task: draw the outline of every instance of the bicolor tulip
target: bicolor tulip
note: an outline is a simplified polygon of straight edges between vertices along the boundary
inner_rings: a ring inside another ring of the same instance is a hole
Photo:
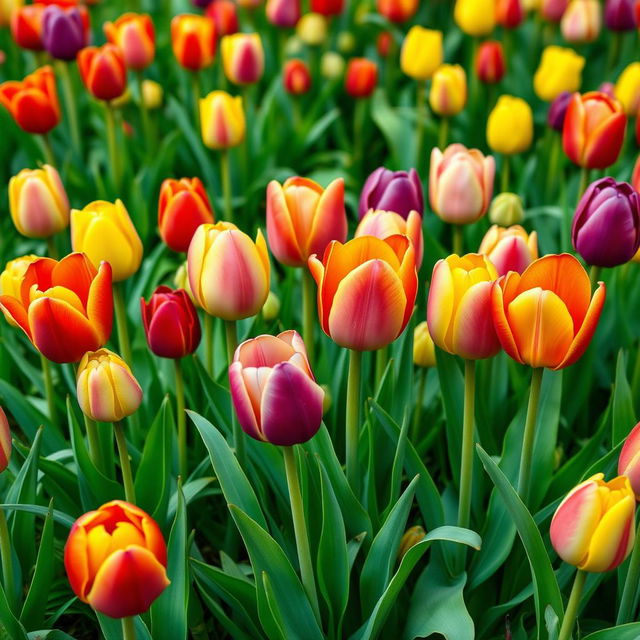
[[[590,169],[604,169],[615,163],[620,153],[624,140],[626,125],[626,117],[619,102],[600,92],[589,92],[584,94],[576,93],[572,95],[565,117],[563,129],[563,149],[570,160],[579,166]]]
[[[551,102],[563,92],[576,92],[581,86],[581,74],[585,64],[585,58],[579,55],[572,49],[551,45],[544,49],[538,68],[534,76],[534,89],[538,97],[543,101]]]
[[[325,189],[312,180],[301,177],[293,177],[286,180],[282,185],[273,179],[267,187],[267,238],[273,255],[282,263],[290,266],[305,267],[310,256],[314,254],[323,254],[328,244],[333,240],[344,242],[347,236],[347,220],[344,202],[344,182],[342,178],[336,179]]]
[[[490,35],[496,24],[496,4],[495,0],[456,0],[454,10],[454,19],[459,28],[468,35],[477,37]]]
[[[395,23],[401,23],[411,19],[418,10],[419,0],[376,0],[377,11],[388,20]]]
[[[495,267],[499,276],[505,275],[510,271],[521,273],[538,257],[537,233],[533,231],[529,235],[522,226],[516,225],[504,228],[494,224],[487,232],[481,242],[478,253],[485,255]]]
[[[300,59],[291,59],[286,62],[283,71],[283,84],[285,91],[291,95],[302,95],[306,93],[311,89],[312,81],[311,73],[306,62]]]
[[[391,210],[406,218],[413,209],[422,215],[424,211],[424,201],[421,180],[415,169],[394,172],[383,167],[379,167],[370,174],[365,182],[360,196],[358,213],[361,218],[371,209]]]
[[[73,6],[66,8],[55,5],[51,5],[44,11],[42,21],[42,36],[44,47],[51,56],[57,59],[68,61],[74,60],[81,49],[88,45],[90,37],[90,31],[89,14],[86,8],[82,6]]]
[[[495,197],[491,203],[488,216],[491,222],[502,227],[508,227],[520,223],[524,217],[524,213],[522,199],[516,194],[508,192],[502,192]]]
[[[508,95],[501,95],[489,116],[487,127],[487,141],[489,146],[493,151],[506,155],[522,153],[530,147],[533,139],[533,116],[531,108],[527,102],[521,98]]]
[[[545,20],[550,22],[557,23],[561,21],[563,14],[564,14],[569,3],[569,0],[541,0],[539,9],[541,17]]]
[[[33,4],[20,7],[13,11],[10,22],[11,33],[14,40],[18,46],[24,49],[35,51],[42,51],[45,47],[42,39],[43,23],[43,16],[47,6],[40,4]]]
[[[613,31],[633,31],[636,27],[636,22],[635,7],[637,3],[633,0],[606,0],[604,14],[604,18],[607,28]]]
[[[326,18],[322,14],[310,12],[303,14],[296,24],[295,30],[297,38],[303,43],[310,47],[318,47],[326,42],[328,34],[328,23]],[[343,32],[340,36],[338,43],[339,48],[344,51],[351,51],[353,48],[353,43],[349,42],[352,37],[351,33]],[[344,46],[345,42],[347,46]]]
[[[443,35],[441,31],[424,28],[418,25],[413,25],[404,38],[401,51],[400,64],[403,73],[417,80],[426,80],[432,77],[437,68],[441,66],[443,61]]]
[[[393,342],[404,330],[412,314],[418,286],[414,246],[406,236],[394,235],[383,240],[370,236],[355,238],[345,244],[334,241],[327,247],[321,260],[314,255],[309,258],[309,267],[318,287],[317,301],[320,323],[325,333],[340,346],[358,351],[366,351],[379,349]]]
[[[464,69],[459,65],[442,64],[435,72],[433,76],[429,97],[429,102],[432,110],[437,114],[443,117],[450,117],[458,114],[464,108],[467,98],[467,90],[466,75]]]
[[[224,71],[226,77],[230,82],[240,85],[249,85],[259,82],[264,72],[264,52],[260,35],[256,33],[236,33],[236,34],[224,36],[221,41],[221,52]]]
[[[114,283],[127,279],[137,271],[142,261],[143,248],[140,238],[122,201],[118,199],[115,204],[105,201],[95,201],[87,205],[81,210],[74,209],[71,213],[71,239],[73,250],[85,253],[96,268],[103,260],[112,266]]]
[[[301,5],[300,0],[267,0],[266,7],[266,16],[269,22],[275,26],[282,28],[293,28],[301,17]]]
[[[166,286],[158,286],[148,302],[141,298],[141,313],[146,336],[150,350],[156,355],[160,357],[175,359],[184,357],[195,352],[200,342],[201,336],[200,322],[195,307],[188,294],[184,289],[173,290]]]
[[[552,102],[547,113],[547,124],[553,129],[560,132],[563,131],[565,117],[572,95],[571,93],[566,91],[559,94]]]
[[[237,348],[229,368],[229,379],[232,399],[239,424],[245,432],[254,439],[282,446],[287,446],[304,443],[311,439],[319,429],[322,422],[324,391],[316,382],[310,367],[304,342],[296,331],[288,330],[276,336],[262,335],[244,342]]]
[[[351,58],[348,63],[345,80],[345,88],[348,94],[356,98],[365,98],[370,96],[373,92],[377,84],[378,76],[378,69],[376,63],[366,58]]]
[[[613,570],[623,562],[632,550],[635,537],[635,497],[628,478],[624,476],[619,476],[608,482],[604,482],[604,474],[598,473],[573,488],[557,508],[550,525],[550,536],[552,545],[560,557],[567,563],[587,572],[603,572]]]
[[[491,310],[491,293],[494,282],[498,276],[495,268],[485,256],[478,254],[470,254],[459,256],[454,254],[438,261],[434,267],[427,303],[427,323],[433,341],[439,348],[468,360],[484,359],[492,356],[499,352],[500,344],[494,328]]]
[[[506,65],[503,47],[501,42],[497,41],[486,41],[480,44],[475,61],[475,67],[476,73],[481,82],[488,84],[494,84],[500,82],[506,73]]]
[[[218,37],[234,34],[239,31],[239,24],[236,3],[232,0],[217,0],[209,5],[206,10],[206,16],[213,20],[215,27],[215,31]]]
[[[69,223],[69,205],[68,198],[58,172],[55,168],[45,164],[41,169],[24,169],[9,180],[9,206],[12,219],[17,230],[24,236],[35,238],[47,238],[66,228]]]
[[[625,182],[616,182],[615,178],[607,177],[591,183],[583,195],[575,211],[572,228],[572,241],[575,249],[587,264],[602,267],[612,267],[629,262],[640,248],[640,196],[632,186]]]
[[[525,12],[521,0],[497,0],[496,5],[496,19],[497,23],[506,28],[511,29],[517,28],[523,21],[525,17]]]
[[[395,211],[373,210],[368,211],[358,224],[354,237],[367,236],[372,236],[383,239],[396,234],[405,235],[410,239],[414,246],[416,258],[416,264],[418,271],[422,263],[423,251],[423,244],[422,217],[417,211],[411,211],[406,219]]]
[[[0,295],[8,295],[19,299],[22,293],[20,293],[23,280],[27,269],[32,262],[41,259],[36,255],[31,254],[16,258],[8,262],[0,275]],[[13,326],[17,326],[7,315],[6,318]]]
[[[230,321],[253,316],[260,311],[269,293],[270,267],[267,247],[262,233],[258,230],[255,242],[247,235],[230,222],[219,222],[214,225],[210,224],[201,225],[195,233],[188,251],[188,273],[191,290],[199,305],[210,315]]]
[[[618,474],[627,477],[629,481],[637,500],[640,500],[640,423],[638,423],[631,431],[625,440],[618,459]]]
[[[139,71],[144,69],[152,63],[155,56],[155,32],[154,25],[149,15],[145,14],[125,13],[114,22],[108,22],[104,24],[104,31],[109,42],[118,46],[122,51],[127,68]]]
[[[214,223],[214,213],[204,186],[199,178],[183,178],[179,180],[173,179],[165,179],[161,186],[158,207],[158,224],[161,237],[167,246],[177,252],[186,252],[193,236],[200,224]]]
[[[414,332],[413,349],[413,361],[416,366],[425,368],[434,367],[436,364],[435,349],[435,345],[432,338],[426,321],[423,321],[416,325]]]
[[[7,468],[10,460],[12,449],[12,443],[10,427],[4,410],[0,406],[0,473]]]
[[[45,134],[52,130],[60,121],[60,108],[57,94],[55,74],[50,66],[43,66],[25,77],[23,81],[8,81],[0,84],[0,102],[9,112],[19,127],[28,133],[39,134]]]
[[[101,100],[110,101],[121,96],[127,88],[127,71],[122,51],[118,46],[108,43],[100,47],[87,47],[78,54],[78,66],[82,80],[89,92],[96,98]]]
[[[103,505],[96,510],[86,513],[76,520],[72,527],[64,549],[64,562],[67,575],[72,589],[77,596],[96,610],[112,618],[122,618],[145,613],[156,599],[170,583],[166,574],[167,558],[166,545],[159,526],[146,512],[132,504],[119,500],[114,500]]]
[[[104,347],[96,351],[90,351],[85,354],[79,364],[76,378],[78,403],[84,415],[93,420],[101,422],[118,422],[135,413],[141,404],[143,392],[140,386],[126,362],[116,354]]]
[[[111,268],[108,263],[102,263],[97,271],[85,254],[73,253],[58,261],[48,258],[40,258],[30,263],[26,268],[16,296],[3,294],[0,298],[0,308],[8,320],[22,329],[38,351],[51,361],[61,363],[78,362],[87,351],[94,351],[106,344],[111,333],[113,310]]]
[[[606,296],[605,284],[601,282],[592,298],[589,276],[577,259],[569,254],[551,255],[535,260],[522,274],[511,272],[501,278],[493,287],[492,306],[496,331],[503,348],[510,357],[519,362],[535,368],[544,367],[556,370],[564,368],[574,363],[582,356],[595,332]]]
[[[217,90],[210,93],[204,98],[200,100],[201,133],[204,144],[211,149],[228,149],[239,145],[243,142],[245,137],[246,125],[242,99],[239,95],[234,97],[226,92]]]
[[[568,42],[573,43],[586,43],[593,42],[598,36],[601,30],[601,9],[599,0],[571,0],[562,17],[561,22],[561,30],[563,38]]]
[[[171,39],[173,52],[178,62],[182,67],[191,71],[198,71],[211,65],[214,60],[216,49],[216,40],[215,23],[209,17],[192,14],[182,14],[174,17],[171,22]]]
[[[429,182],[429,196],[432,209],[444,221],[453,224],[470,224],[485,215],[492,197],[495,171],[495,162],[492,156],[485,156],[477,149],[468,149],[462,144],[456,143],[448,146],[444,152],[437,148],[432,149]]]
[[[615,96],[622,104],[625,112],[628,117],[633,117],[637,115],[640,108],[640,62],[633,62],[626,67],[620,75],[615,85],[614,92]]]
[[[327,16],[335,16],[340,14],[344,11],[345,0],[311,0],[311,11]]]

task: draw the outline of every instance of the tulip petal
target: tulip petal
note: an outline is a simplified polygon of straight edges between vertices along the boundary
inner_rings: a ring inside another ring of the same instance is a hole
[[[432,338],[437,346],[451,353],[453,346],[446,340],[453,312],[454,304],[453,278],[448,264],[443,260],[439,260],[434,267],[428,296],[427,309],[427,324]]]
[[[86,530],[79,520],[72,527],[64,549],[64,562],[65,568],[72,590],[79,596],[81,600],[86,601],[86,587],[89,579],[87,539],[87,535]],[[86,514],[82,518],[96,512],[90,512]]]
[[[229,379],[231,396],[238,421],[245,433],[258,440],[264,440],[257,419],[251,400],[244,381],[242,364],[236,360],[229,367]]]
[[[78,296],[85,307],[88,301],[90,288],[93,281],[97,274],[97,270],[91,263],[83,253],[72,253],[58,262],[53,269],[51,276],[51,280],[52,286],[60,286],[74,291]]]
[[[318,200],[315,215],[313,219],[308,241],[307,255],[316,254],[322,254],[330,241],[335,240],[344,243],[347,237],[348,228],[344,202],[344,181],[341,177],[329,184]]]
[[[624,139],[627,119],[624,113],[616,113],[606,119],[592,132],[587,141],[586,147],[584,151],[584,162],[586,167],[597,169],[603,169],[609,167],[615,163],[620,153]]]
[[[103,262],[100,266],[97,274],[91,285],[87,302],[87,317],[92,324],[99,338],[100,346],[104,345],[108,341],[112,331],[113,311],[112,274],[111,266],[107,262]]]
[[[638,423],[631,431],[626,438],[618,459],[618,474],[627,476],[638,500],[640,493],[640,423]]]
[[[6,295],[2,295],[0,298],[0,308],[8,321],[12,320],[21,328],[30,339],[32,339],[31,331],[29,325],[27,311],[20,301],[12,296]]]
[[[511,328],[508,321],[505,306],[512,298],[512,293],[520,279],[520,275],[515,272],[511,272],[494,283],[492,291],[492,311],[495,331],[503,349],[511,358],[524,365],[524,362],[520,354]],[[508,297],[504,294],[508,292]]]
[[[304,257],[301,251],[287,204],[282,186],[276,181],[272,179],[267,188],[267,235],[270,248],[274,255],[281,263],[291,266],[304,266]]]
[[[294,348],[287,341],[271,335],[262,335],[257,338],[245,341],[237,348],[234,360],[240,361],[244,367],[272,367],[281,362],[287,360],[293,356],[295,352]]]
[[[181,312],[176,303],[168,301],[159,306],[152,317],[146,333],[150,348],[153,353],[160,357],[176,359],[184,356],[186,351],[186,339],[182,325],[178,320]]]

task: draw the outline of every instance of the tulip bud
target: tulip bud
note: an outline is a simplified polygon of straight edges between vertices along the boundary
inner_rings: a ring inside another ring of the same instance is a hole
[[[338,53],[331,51],[327,51],[322,55],[321,62],[321,73],[323,77],[332,80],[340,77],[343,75],[345,67],[345,62],[343,57]]]
[[[141,240],[122,201],[118,199],[115,204],[104,201],[94,201],[81,210],[74,209],[71,213],[71,239],[73,250],[84,253],[97,268],[103,260],[112,266],[114,282],[125,280],[135,273],[141,265],[143,249]]]
[[[239,29],[239,25],[236,4],[233,0],[217,0],[209,5],[206,10],[206,16],[215,22],[215,33],[220,37],[237,33]]]
[[[10,459],[12,448],[12,443],[10,427],[4,410],[0,406],[0,472],[4,471],[8,466]]]
[[[11,216],[16,229],[23,235],[33,238],[47,238],[66,228],[69,223],[69,202],[63,185],[56,169],[46,164],[40,169],[33,170],[24,169],[9,181],[9,204]]]
[[[282,28],[293,28],[300,18],[301,14],[300,0],[267,0],[266,9],[266,15],[269,22],[275,26]]]
[[[391,22],[398,23],[406,22],[414,16],[417,11],[419,3],[418,0],[377,0],[376,4],[378,13],[379,13]]]
[[[126,67],[138,71],[146,68],[152,63],[155,55],[155,34],[154,25],[149,15],[145,14],[127,13],[118,18],[115,22],[105,22],[104,31],[109,42],[118,46],[122,51]]]
[[[524,216],[523,206],[521,198],[517,194],[506,192],[502,192],[495,197],[492,202],[489,211],[489,218],[492,223],[504,227],[508,227],[518,224],[523,220]]]
[[[416,325],[414,332],[413,351],[413,361],[416,366],[428,368],[436,366],[435,346],[426,321],[423,321]]]
[[[458,114],[465,107],[467,96],[466,75],[464,69],[459,65],[442,64],[434,73],[429,96],[429,100],[432,110],[437,114],[444,117],[450,117]]]
[[[622,563],[632,550],[635,537],[635,497],[628,478],[619,476],[608,482],[604,482],[604,475],[599,473],[573,488],[560,504],[553,517],[550,527],[551,542],[558,555],[567,563],[589,572],[604,572],[614,569]]]
[[[495,0],[456,0],[454,10],[454,19],[459,28],[468,35],[477,37],[484,36],[488,36],[494,28],[496,23],[496,13]]]
[[[398,554],[398,561],[401,561],[404,556],[407,552],[412,547],[422,540],[426,534],[422,526],[413,526],[407,530],[401,538]]]
[[[530,235],[520,225],[515,225],[508,228],[503,228],[494,224],[487,232],[481,242],[478,253],[486,256],[495,267],[499,277],[511,271],[522,273],[538,256],[537,234],[534,230]]]
[[[216,40],[215,23],[209,17],[191,14],[182,14],[174,17],[171,22],[171,39],[173,52],[179,64],[184,68],[191,71],[198,71],[210,66],[213,62],[216,50]]]
[[[78,54],[78,66],[83,82],[90,93],[96,98],[101,100],[110,101],[122,95],[125,91],[127,84],[127,72],[123,55],[119,47],[112,44],[106,44],[101,47],[87,47]]]
[[[270,322],[278,318],[280,312],[281,304],[280,300],[274,292],[270,291],[264,304],[261,312],[263,317],[266,322]]]
[[[375,89],[378,77],[378,71],[376,63],[365,58],[353,58],[349,60],[345,81],[345,88],[348,94],[355,98],[365,98],[370,96]]]
[[[224,36],[221,41],[221,54],[225,75],[230,82],[240,85],[249,85],[259,82],[264,72],[264,52],[261,39],[258,33],[247,34],[243,33]]]
[[[497,0],[496,7],[496,19],[497,23],[508,29],[513,29],[517,27],[523,22],[525,15],[521,0]]]
[[[302,95],[306,93],[310,90],[312,81],[310,70],[305,62],[299,59],[294,59],[286,61],[283,72],[283,84],[286,92],[292,95]]]
[[[555,23],[559,23],[569,3],[569,0],[541,0],[540,9],[540,14],[543,19]]]
[[[640,62],[632,62],[623,71],[616,82],[614,90],[615,98],[621,102],[627,116],[632,117],[636,116],[640,108]]]
[[[69,61],[75,59],[80,50],[87,46],[90,35],[89,14],[84,6],[64,8],[54,5],[47,7],[43,14],[42,21],[42,39],[46,50],[54,58]]]
[[[35,51],[41,51],[45,48],[42,40],[43,16],[47,6],[40,4],[34,4],[17,8],[12,12],[10,23],[12,37],[18,46],[24,49]]]
[[[422,216],[424,212],[424,203],[421,179],[415,169],[411,168],[409,172],[401,171],[394,172],[383,167],[379,167],[369,175],[364,185],[360,197],[358,214],[361,219],[370,209],[394,211],[406,219],[412,210],[417,211]]]
[[[325,42],[327,38],[328,27],[327,22],[323,15],[316,13],[307,13],[300,18],[296,25],[296,34],[303,43],[309,46],[318,46]]]
[[[376,47],[379,57],[386,58],[390,55],[393,42],[393,35],[388,31],[381,31],[378,35],[376,42]],[[409,69],[409,64],[405,62],[403,70],[405,73],[409,73],[405,69]],[[401,60],[401,66],[403,66],[402,59]]]
[[[547,115],[547,124],[556,131],[562,131],[564,126],[564,122],[566,114],[572,94],[566,91],[561,93],[554,99],[549,108]]]
[[[597,39],[601,29],[601,10],[599,0],[571,0],[561,19],[561,30],[563,38],[568,42],[581,44],[592,42]]]
[[[319,13],[325,16],[335,16],[341,14],[344,9],[345,0],[311,0],[311,11],[314,12]]]
[[[338,34],[337,45],[339,51],[344,54],[351,54],[355,50],[357,42],[353,34],[349,31],[343,31]]]
[[[551,102],[563,92],[574,92],[580,88],[581,80],[581,73],[585,63],[585,58],[579,55],[573,49],[554,46],[549,46],[544,49],[539,66],[534,76],[534,89],[538,97],[545,101]]]
[[[507,155],[522,153],[530,147],[533,137],[533,116],[531,108],[523,99],[503,94],[498,100],[497,104],[490,113],[487,125],[487,139],[489,147],[495,152]]]
[[[636,27],[635,4],[635,0],[606,0],[604,17],[607,28],[613,31],[621,32],[634,30]]]
[[[198,309],[200,306],[194,296],[189,283],[187,260],[185,260],[176,271],[173,281],[174,287],[178,289],[182,289],[186,291],[191,301]]]
[[[502,44],[498,41],[485,41],[480,45],[475,62],[476,73],[481,82],[488,84],[494,84],[500,82],[506,73],[506,66]]]
[[[21,296],[21,289],[27,269],[31,263],[40,259],[40,257],[32,254],[19,257],[7,262],[4,270],[0,275],[0,295],[7,295],[19,299]],[[10,321],[13,326],[17,326],[15,323]],[[6,320],[11,320],[8,316]]]
[[[149,79],[145,79],[142,83],[142,100],[146,109],[153,110],[160,108],[162,106],[163,98],[163,89],[161,84]]]
[[[201,131],[204,144],[211,149],[228,149],[239,145],[244,141],[246,124],[242,100],[240,96],[233,97],[226,92],[217,90],[210,93],[200,101]]]
[[[400,65],[403,72],[407,75],[417,80],[428,80],[442,64],[443,58],[443,35],[441,31],[428,29],[415,25],[409,31],[404,39],[401,52]]]
[[[122,618],[145,613],[154,601],[170,583],[166,575],[167,557],[166,545],[160,529],[154,520],[140,508],[123,501],[117,500],[105,504],[95,511],[88,512],[76,520],[72,527],[64,549],[64,564],[71,587],[77,596],[96,610],[112,618]]]

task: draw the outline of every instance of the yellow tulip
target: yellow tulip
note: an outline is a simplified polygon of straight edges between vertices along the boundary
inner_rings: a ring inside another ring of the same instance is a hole
[[[415,365],[423,368],[434,367],[436,363],[435,354],[435,346],[426,321],[421,321],[415,328],[414,332],[413,355],[413,360]]]
[[[631,62],[623,71],[616,82],[614,90],[615,96],[622,104],[625,112],[628,116],[632,117],[636,116],[640,107],[640,62]]]
[[[565,91],[572,93],[580,89],[581,81],[581,73],[585,63],[585,58],[579,55],[572,49],[552,45],[544,49],[539,66],[534,76],[534,89],[537,96],[544,101],[551,102],[560,94]]]
[[[244,141],[246,126],[243,105],[241,97],[233,97],[226,92],[217,90],[210,93],[204,98],[200,100],[201,131],[204,144],[211,149],[226,149],[240,145]]]
[[[442,64],[436,71],[433,77],[429,98],[430,104],[433,111],[437,114],[444,117],[450,117],[460,113],[466,104],[467,94],[466,75],[464,69],[459,65]]]
[[[298,38],[305,44],[309,46],[318,46],[326,41],[328,30],[327,20],[322,14],[310,12],[303,15],[297,23],[295,28]]]
[[[487,127],[487,137],[488,145],[493,151],[507,155],[521,153],[530,147],[533,137],[533,116],[531,108],[523,99],[508,95],[502,95],[489,116]]]
[[[404,39],[401,52],[400,65],[403,72],[407,75],[417,80],[426,80],[432,77],[437,68],[443,63],[443,35],[441,31],[428,29],[415,25],[409,31]]]
[[[494,28],[496,23],[496,15],[495,0],[456,0],[454,11],[454,18],[456,23],[462,31],[471,36],[485,36],[490,34]]]
[[[147,109],[152,110],[157,109],[162,105],[163,99],[163,88],[161,84],[152,80],[146,79],[142,82],[142,96],[143,102]]]

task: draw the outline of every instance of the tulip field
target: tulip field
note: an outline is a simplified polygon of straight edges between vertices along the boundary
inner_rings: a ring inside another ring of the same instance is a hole
[[[640,369],[640,0],[0,0],[0,640],[640,640]]]

